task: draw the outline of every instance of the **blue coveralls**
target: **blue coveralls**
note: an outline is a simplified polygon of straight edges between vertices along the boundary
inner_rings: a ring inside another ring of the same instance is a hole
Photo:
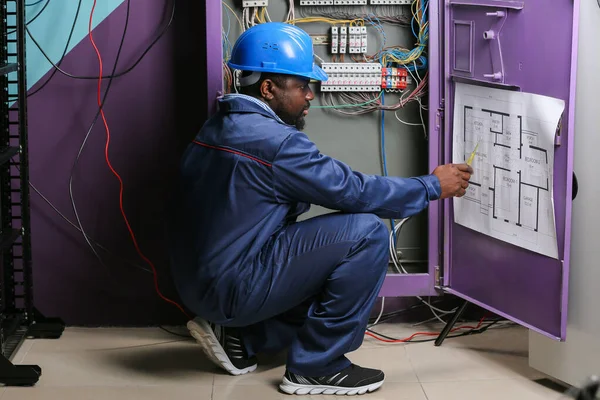
[[[411,178],[371,176],[356,172],[343,163],[322,154],[304,133],[285,123],[262,101],[243,95],[227,95],[219,101],[219,111],[207,121],[183,156],[173,222],[170,233],[172,269],[175,283],[184,304],[200,317],[225,326],[242,327],[243,340],[250,355],[265,351],[276,351],[289,347],[287,367],[291,372],[306,376],[321,376],[337,372],[351,363],[344,355],[361,346],[369,316],[386,274],[388,263],[388,229],[380,218],[403,218],[420,212],[441,195],[440,181],[433,175]],[[339,212],[299,222],[296,218],[309,209],[310,204],[317,204]]]

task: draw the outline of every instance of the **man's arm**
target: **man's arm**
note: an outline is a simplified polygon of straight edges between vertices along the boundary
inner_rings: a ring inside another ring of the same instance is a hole
[[[384,218],[404,218],[418,213],[427,207],[430,201],[439,199],[442,193],[439,179],[433,175],[410,178],[390,177],[363,174],[352,170],[348,165],[320,153],[316,146],[305,134],[298,132],[289,136],[281,146],[273,163],[275,194],[280,201],[290,202],[299,201],[316,204],[331,209],[355,213],[372,213]]]

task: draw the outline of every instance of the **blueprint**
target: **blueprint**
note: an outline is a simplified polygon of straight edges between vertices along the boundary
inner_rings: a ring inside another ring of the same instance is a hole
[[[553,195],[554,142],[556,133],[565,105],[563,100],[531,94],[456,83],[453,129],[453,163],[464,163],[477,147],[472,164],[474,170],[466,196],[454,199],[454,219],[456,223],[503,241],[554,258],[558,258]]]

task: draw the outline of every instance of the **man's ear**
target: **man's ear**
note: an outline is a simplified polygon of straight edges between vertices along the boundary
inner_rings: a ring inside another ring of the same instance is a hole
[[[260,85],[260,90],[261,98],[262,96],[265,100],[270,101],[274,99],[276,95],[276,91],[280,89],[276,86],[275,82],[270,79],[266,78],[268,79],[263,80]]]

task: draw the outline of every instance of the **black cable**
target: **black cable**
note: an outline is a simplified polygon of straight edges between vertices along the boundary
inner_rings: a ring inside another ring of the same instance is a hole
[[[89,237],[86,233],[80,221],[72,191],[72,185],[74,173],[84,147],[103,107],[107,96],[113,81],[112,76],[109,81],[102,100],[95,118],[92,123],[86,135],[71,169],[69,179],[69,193],[71,202],[77,221],[79,227],[87,243],[102,265],[108,270],[100,256],[90,241]],[[119,47],[117,53],[113,67],[113,75],[116,70],[123,46],[129,22],[131,0],[127,0],[127,4],[125,24]]]
[[[173,5],[171,15],[168,23],[162,31],[142,54],[132,66],[121,72],[115,74],[114,72],[110,75],[102,76],[102,79],[110,79],[120,77],[132,71],[142,60],[145,56],[162,37],[171,25],[173,21],[175,13],[175,0],[173,0]],[[26,29],[27,33],[37,47],[51,65],[62,74],[73,79],[92,80],[96,80],[100,78],[97,76],[80,76],[72,74],[61,69],[57,64],[53,62],[37,41],[32,35],[30,31]]]
[[[76,12],[70,32],[63,52],[57,64],[58,67],[63,62],[66,55],[75,29],[79,14],[82,3],[82,0],[79,0]],[[58,69],[54,69],[52,73],[44,83],[33,92],[27,94],[27,97],[33,96],[44,88],[52,79],[55,75]]]
[[[35,21],[43,12],[46,9],[50,2],[50,0],[47,0],[47,1],[37,14],[30,20],[26,22],[26,26]],[[10,35],[16,32],[16,29],[12,31],[7,33],[7,35]],[[40,3],[38,2],[39,3],[34,3],[36,4]]]
[[[102,111],[112,84],[114,78],[118,76],[115,73],[122,48],[129,19],[129,14],[130,0],[128,0],[127,14],[125,28],[117,54],[111,75],[109,75],[108,82],[102,101],[81,145],[80,150],[72,166],[69,178],[69,186],[72,187],[72,182],[75,170],[82,152],[93,129]],[[161,33],[144,52],[141,58],[130,68],[122,73],[120,74],[123,75],[131,71],[141,60],[147,53],[164,34],[172,22],[175,11],[176,0],[173,0],[173,6],[170,20],[166,28]],[[80,222],[78,221],[79,225],[86,240],[96,255],[98,256],[93,246],[89,243],[87,234],[84,232]],[[70,199],[75,213],[77,214],[75,203],[72,195],[72,191],[70,189]]]
[[[484,333],[486,331],[492,326],[501,321],[499,320],[495,320],[490,323],[482,327],[478,328],[474,328],[465,332],[459,334],[446,336],[446,338],[454,338]],[[367,331],[382,338],[389,340],[395,341],[399,341],[403,339],[394,338],[377,332],[369,328]],[[404,341],[404,343],[418,343],[431,342],[437,340],[437,338],[433,338],[435,339],[411,340]]]

